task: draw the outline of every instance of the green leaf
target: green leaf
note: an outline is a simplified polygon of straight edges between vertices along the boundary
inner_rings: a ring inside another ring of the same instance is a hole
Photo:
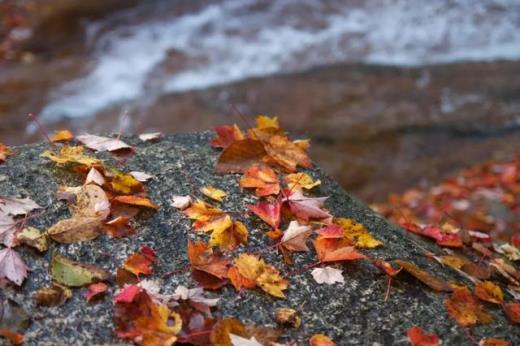
[[[71,287],[80,287],[99,281],[107,280],[110,274],[106,271],[90,264],[85,264],[73,261],[65,257],[58,254],[54,254],[50,266],[51,277],[55,281],[61,284]]]

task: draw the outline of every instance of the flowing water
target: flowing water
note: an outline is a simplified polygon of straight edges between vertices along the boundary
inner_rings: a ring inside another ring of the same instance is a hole
[[[53,120],[64,117],[88,117],[112,105],[136,102],[141,103],[153,103],[160,95],[204,88],[257,76],[306,70],[311,67],[347,62],[359,62],[375,64],[409,66],[472,60],[520,59],[520,1],[516,0],[332,0],[328,1],[312,0],[230,0],[180,6],[176,1],[155,1],[96,22],[89,23],[86,28],[89,62],[85,75],[53,90],[41,114],[44,119]]]

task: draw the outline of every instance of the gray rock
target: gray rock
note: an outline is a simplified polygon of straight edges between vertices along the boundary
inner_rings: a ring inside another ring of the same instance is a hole
[[[197,194],[200,186],[212,184],[230,193],[221,207],[226,211],[245,211],[244,205],[257,200],[251,193],[241,191],[238,185],[239,175],[215,175],[212,169],[219,153],[208,145],[211,133],[196,134],[169,135],[155,143],[142,143],[135,137],[124,138],[127,142],[136,146],[136,154],[125,163],[124,169],[144,171],[155,176],[147,185],[151,199],[161,205],[158,211],[140,219],[137,235],[122,239],[113,239],[103,236],[93,241],[67,245],[53,243],[44,255],[22,246],[17,249],[32,270],[22,287],[5,289],[3,294],[21,304],[32,317],[32,323],[25,333],[25,345],[59,344],[82,345],[121,343],[113,334],[112,296],[117,286],[112,281],[110,293],[98,304],[87,303],[83,295],[86,288],[74,289],[73,297],[62,307],[37,307],[31,298],[33,291],[50,284],[48,265],[52,252],[56,251],[78,261],[93,263],[114,273],[126,257],[144,245],[152,247],[159,255],[152,278],[160,280],[164,292],[172,292],[179,283],[192,287],[196,284],[187,272],[162,278],[164,273],[187,266],[186,240],[196,235],[190,231],[191,222],[177,210],[169,206],[171,195]],[[275,265],[290,282],[286,300],[274,298],[259,290],[248,290],[239,296],[231,286],[207,295],[221,298],[215,316],[238,317],[242,322],[275,326],[274,309],[278,307],[291,307],[300,311],[303,322],[299,329],[285,329],[281,340],[296,340],[303,346],[313,333],[324,333],[341,345],[385,345],[406,344],[406,330],[415,324],[437,334],[445,345],[472,345],[465,331],[450,319],[443,304],[447,294],[434,292],[406,273],[401,273],[394,281],[389,300],[385,302],[386,277],[365,260],[336,265],[344,272],[345,284],[317,285],[308,271],[300,275],[288,276],[294,269],[284,265],[281,257],[271,250],[262,254],[268,263]],[[384,247],[364,252],[375,258],[390,260],[399,258],[411,261],[441,278],[470,284],[454,272],[425,257],[424,250],[440,253],[434,245],[411,236],[372,211],[364,204],[347,193],[317,167],[308,172],[323,181],[313,194],[317,196],[330,196],[326,205],[336,217],[353,217],[366,226],[376,238],[384,242]],[[45,208],[44,214],[29,221],[32,226],[45,229],[69,215],[66,206],[55,199],[58,184],[81,184],[73,173],[58,167],[39,156],[47,147],[46,143],[16,147],[16,154],[0,167],[0,174],[8,178],[0,181],[1,195],[30,197]],[[520,330],[506,318],[500,308],[486,305],[494,320],[493,324],[477,326],[472,331],[477,341],[485,337],[500,337],[520,345]],[[251,232],[248,244],[237,251],[254,251],[266,246],[268,239],[261,233],[268,228],[254,216],[244,213],[240,218]],[[312,252],[294,255],[296,268],[315,262],[315,256]],[[114,157],[102,152],[95,155],[115,165]]]

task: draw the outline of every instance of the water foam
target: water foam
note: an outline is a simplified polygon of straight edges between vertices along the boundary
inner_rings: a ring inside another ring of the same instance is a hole
[[[54,92],[51,101],[41,114],[44,119],[91,116],[111,105],[170,93],[202,88],[252,77],[282,72],[300,71],[311,67],[342,62],[361,62],[396,65],[416,65],[471,60],[520,59],[520,2],[513,0],[485,0],[477,2],[470,0],[393,0],[349,1],[347,6],[345,1],[291,0],[273,2],[256,0],[229,0],[220,5],[209,5],[198,11],[167,20],[147,22],[109,29],[95,41],[93,68],[82,78],[68,83]],[[190,59],[204,62],[161,76],[153,89],[148,83],[155,68],[166,59],[171,49],[180,52]],[[262,10],[256,8],[263,3]]]

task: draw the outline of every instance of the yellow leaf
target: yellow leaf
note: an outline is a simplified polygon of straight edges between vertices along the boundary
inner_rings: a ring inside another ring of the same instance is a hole
[[[302,190],[302,188],[309,190],[316,186],[321,184],[320,180],[315,181],[312,177],[305,173],[294,173],[286,175],[284,179],[287,185],[289,190],[293,191],[298,190]]]
[[[141,191],[143,187],[142,183],[140,182],[131,175],[115,170],[113,170],[109,173],[112,177],[110,183],[112,190],[118,193],[129,194],[129,193]]]
[[[277,117],[269,117],[265,115],[258,115],[256,118],[256,122],[257,128],[261,129],[268,128],[279,128],[279,122]]]
[[[350,218],[339,218],[334,221],[338,226],[343,227],[344,233],[344,237],[352,242],[356,247],[367,248],[374,248],[379,246],[383,244],[382,242],[374,238],[363,225]]]
[[[500,304],[504,303],[503,293],[500,287],[490,281],[484,281],[482,282],[478,282],[475,287],[475,295],[480,299],[491,303]]]
[[[202,187],[200,190],[201,193],[210,198],[219,202],[223,202],[223,198],[227,195],[227,193],[210,185],[211,186]]]
[[[225,217],[220,220],[225,220],[225,226],[214,229],[209,242],[209,246],[219,246],[223,250],[231,250],[235,249],[238,245],[243,244],[247,242],[248,235],[248,231],[244,224],[238,221],[232,222],[230,216]]]
[[[242,254],[236,258],[234,262],[240,274],[247,279],[256,282],[256,284],[266,292],[278,298],[285,298],[283,291],[288,288],[288,283],[284,278],[280,276],[279,271],[271,265],[266,264],[264,260],[260,259],[253,255],[247,254]]]
[[[84,146],[62,146],[59,152],[55,152],[50,150],[47,150],[40,155],[43,157],[45,157],[57,163],[58,165],[63,166],[67,164],[76,164],[80,165],[89,166],[100,164],[99,160],[93,157],[84,155]]]
[[[71,140],[75,137],[74,136],[71,131],[67,130],[57,130],[59,131],[55,131],[53,135],[51,137],[51,141],[54,142],[70,141]]]

